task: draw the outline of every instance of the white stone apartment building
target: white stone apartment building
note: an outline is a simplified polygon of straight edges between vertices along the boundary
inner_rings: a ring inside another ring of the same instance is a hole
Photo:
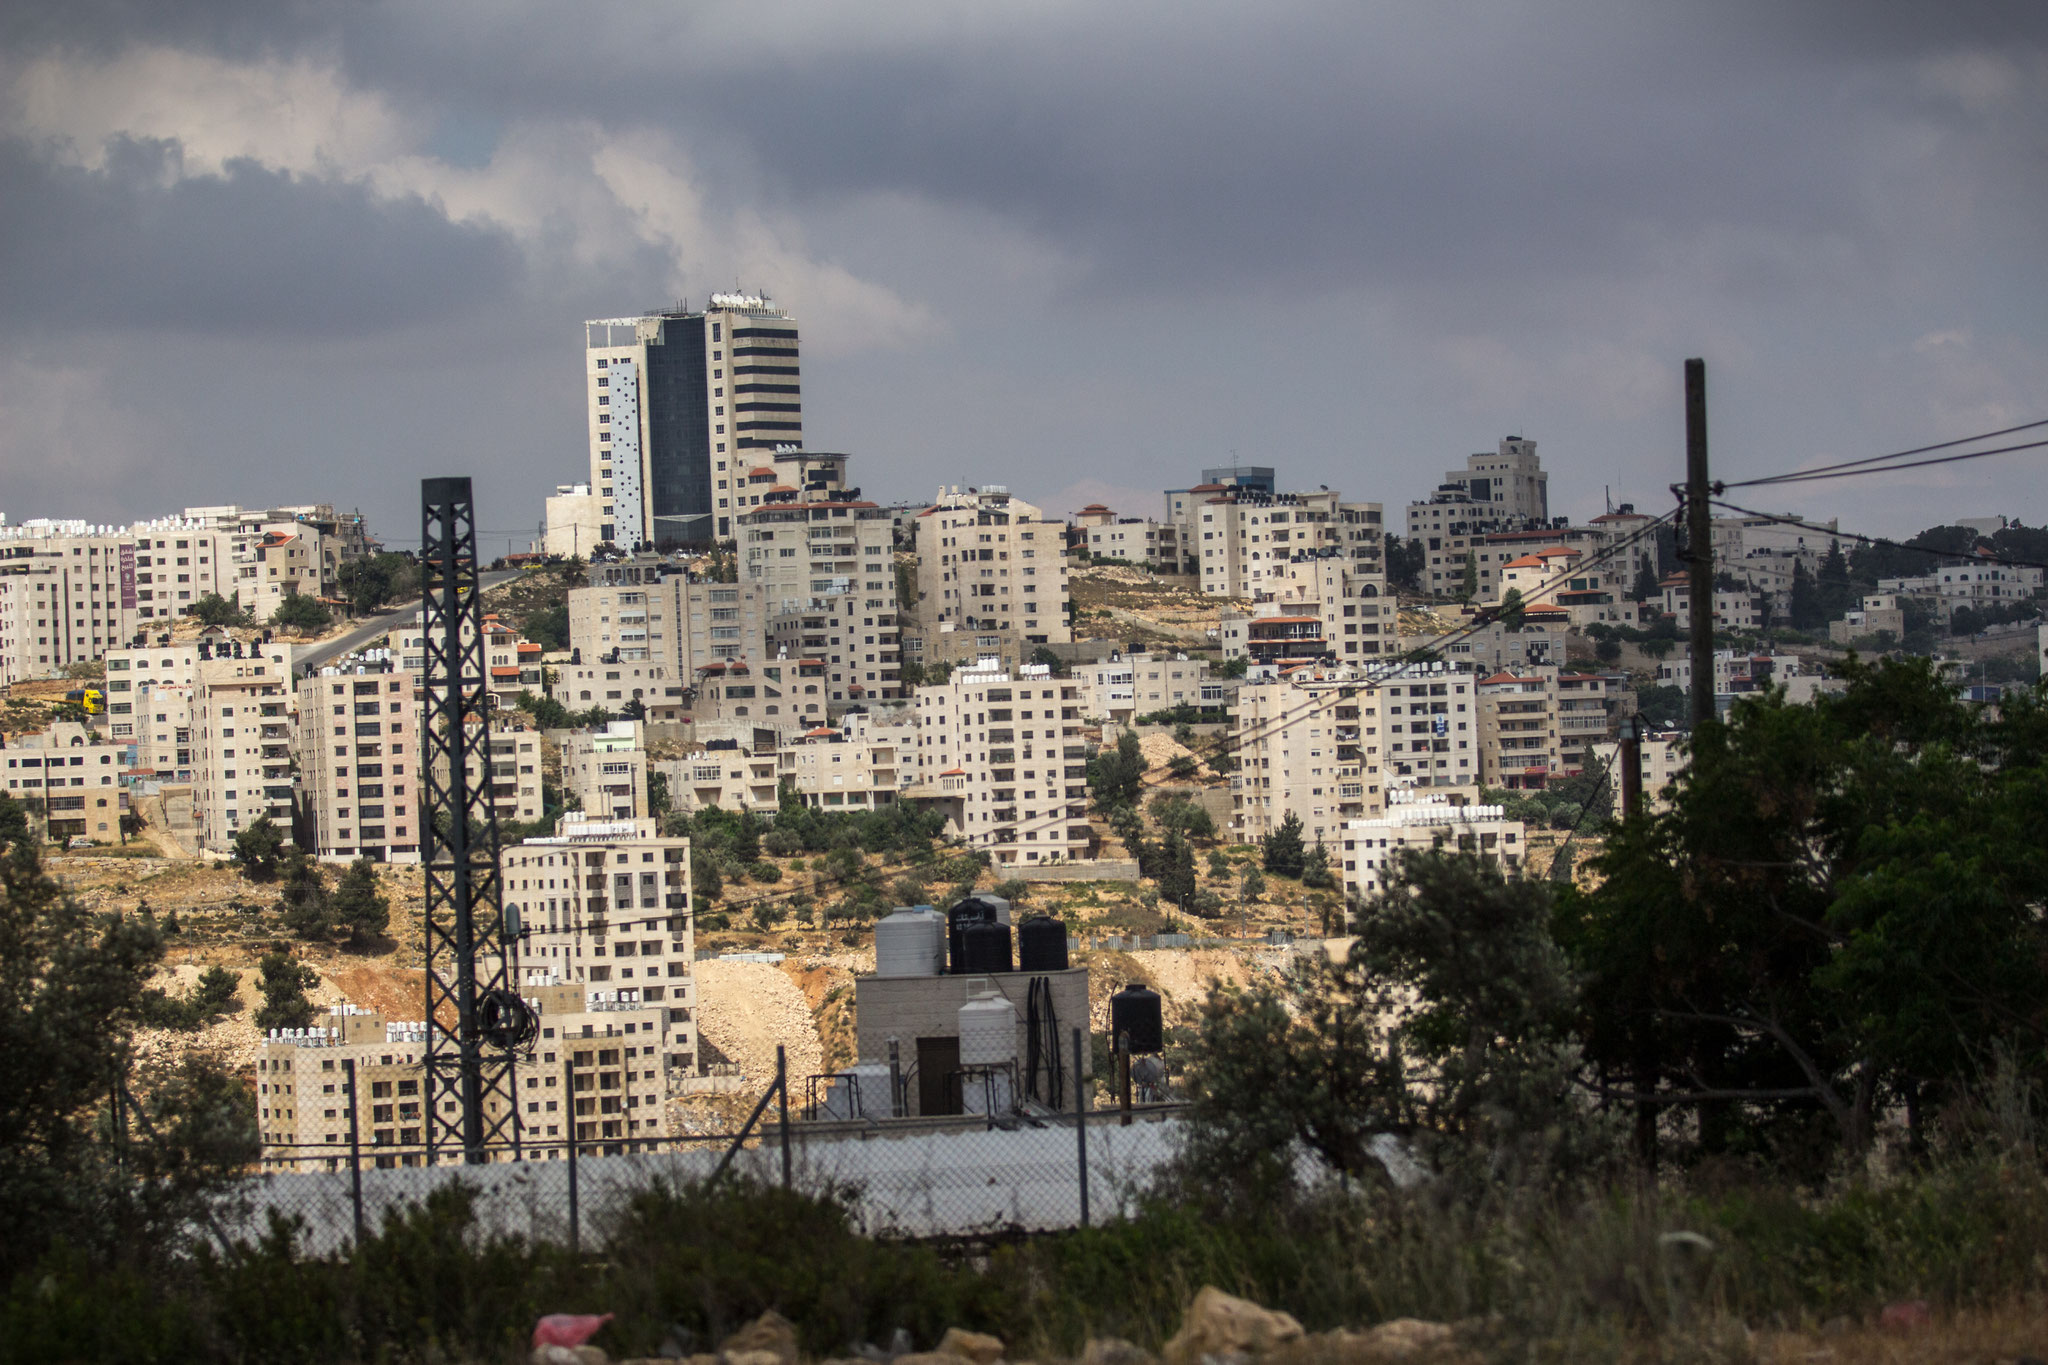
[[[0,791],[19,801],[39,803],[46,816],[48,838],[58,841],[81,836],[104,842],[120,839],[120,818],[129,805],[125,780],[132,748],[126,743],[112,742],[76,722],[55,722],[42,732],[12,736],[11,744],[0,738]]]
[[[1255,593],[1251,613],[1224,612],[1219,624],[1219,641],[1225,658],[1245,658],[1256,665],[1333,659],[1338,665],[1368,666],[1399,649],[1397,601],[1381,574],[1330,551],[1298,554],[1269,568],[1266,585]]]
[[[1196,508],[1193,550],[1199,561],[1202,592],[1211,596],[1251,597],[1286,577],[1289,561],[1326,555],[1345,561],[1352,573],[1371,575],[1383,567],[1382,509],[1378,503],[1345,503],[1338,492],[1328,489],[1313,492],[1269,494],[1253,490],[1226,490],[1207,499]]]
[[[1475,675],[1440,663],[1412,663],[1369,669],[1299,667],[1276,679],[1245,684],[1238,693],[1235,751],[1241,767],[1233,777],[1233,826],[1241,838],[1256,839],[1276,829],[1290,811],[1303,821],[1305,838],[1329,845],[1347,820],[1376,817],[1390,787],[1466,786],[1477,780]]]
[[[1936,599],[1944,622],[1965,606],[1980,609],[1993,606],[2008,606],[2032,597],[2043,587],[2044,570],[2001,563],[1980,556],[1974,560],[1941,564],[1931,572],[1917,577],[1879,580],[1880,592]]]
[[[732,739],[712,739],[700,750],[678,759],[657,761],[654,768],[665,778],[672,810],[687,816],[709,807],[735,812],[771,813],[779,808],[777,733],[762,732],[751,745]]]
[[[1524,822],[1507,819],[1502,806],[1418,799],[1391,804],[1380,818],[1347,822],[1341,837],[1341,876],[1347,899],[1366,903],[1398,884],[1402,851],[1439,849],[1474,854],[1512,878],[1520,872],[1528,850]]]
[[[846,708],[901,701],[907,694],[901,680],[902,630],[892,590],[879,596],[847,593],[814,599],[809,605],[774,617],[770,630],[771,653],[783,660],[799,658],[823,662],[825,716],[835,720]]]
[[[1542,788],[1557,778],[1583,772],[1591,748],[1609,737],[1608,680],[1604,675],[1570,672],[1554,664],[1501,672],[1482,679],[1477,688],[1480,723],[1480,779],[1485,785],[1513,790]]]
[[[310,1029],[272,1032],[259,1043],[256,1067],[258,1116],[265,1166],[272,1169],[347,1170],[352,1116],[364,1165],[374,1168],[424,1165],[426,1025],[419,1021],[388,1021],[374,1011],[335,1005]],[[533,1059],[517,1068],[513,1077],[523,1155],[530,1160],[564,1160],[572,1121],[578,1141],[599,1144],[589,1154],[623,1149],[627,1140],[660,1135],[646,1127],[650,1109],[657,1120],[667,1090],[658,1051],[645,1041],[663,1036],[665,1008],[640,1004],[622,1005],[585,986],[536,978],[519,988],[540,1017]],[[441,1165],[460,1161],[462,1153],[444,1147],[437,1155]],[[444,1119],[454,1124],[454,1100],[443,1100]],[[495,1118],[504,1111],[495,1099],[485,1111]]]
[[[388,654],[344,660],[296,683],[297,722],[295,747],[302,827],[310,830],[311,852],[324,861],[346,862],[363,855],[380,862],[418,862],[420,855],[420,757],[417,751],[422,700],[420,674],[398,668]]]
[[[753,728],[774,731],[770,747],[789,735],[830,722],[830,666],[823,657],[778,658],[756,665],[743,660],[705,665],[697,671],[693,717],[700,726]]]
[[[1118,518],[1112,509],[1096,502],[1076,512],[1076,522],[1086,549],[1093,559],[1116,559],[1150,567],[1160,572],[1177,574],[1186,571],[1187,559],[1181,537],[1181,528],[1173,522],[1159,522],[1141,518]]]
[[[878,599],[893,611],[896,589],[893,559],[893,524],[888,511],[876,503],[829,494],[816,500],[801,500],[795,487],[775,482],[762,495],[764,500],[735,517],[741,580],[760,584],[771,614],[803,610],[822,599],[848,595]],[[773,469],[764,467],[754,472],[758,477],[775,478]]]
[[[893,803],[900,792],[914,781],[917,734],[914,712],[907,708],[882,725],[871,712],[847,715],[844,729],[820,727],[785,742],[776,753],[777,785],[786,784],[805,805],[824,810],[878,809]]]
[[[525,937],[515,958],[523,990],[539,980],[570,982],[603,993],[609,1006],[653,1008],[660,1015],[655,1039],[639,1028],[641,1054],[661,1075],[668,1093],[679,1093],[701,1069],[697,1045],[694,923],[691,896],[691,856],[688,838],[660,836],[654,819],[591,820],[571,811],[559,822],[557,834],[509,847],[502,856],[505,903],[516,907]],[[642,1127],[621,1129],[622,1133],[658,1131],[657,1114],[642,1114]]]
[[[592,566],[590,586],[569,591],[570,644],[588,667],[604,660],[665,665],[676,677],[687,678],[703,664],[736,658],[759,659],[767,652],[768,609],[765,593],[757,583],[725,584],[691,580],[686,574],[662,574],[663,560],[644,559]]]
[[[200,845],[215,852],[228,852],[238,831],[266,814],[289,837],[292,827],[296,789],[292,764],[295,724],[290,646],[281,642],[266,644],[236,642],[227,650],[203,645],[194,667],[191,701],[192,802]]]
[[[989,656],[1011,665],[1027,661],[1038,646],[1071,642],[1065,525],[1000,487],[988,486],[978,489],[944,489],[916,521],[916,603],[905,603],[904,657],[925,664],[970,662]]]
[[[1084,716],[1128,726],[1135,717],[1182,706],[1213,710],[1219,720],[1228,702],[1229,691],[1221,681],[1210,679],[1208,661],[1185,656],[1138,653],[1101,662],[1074,665],[1069,674],[1082,688]]]
[[[1025,665],[1011,673],[990,659],[955,671],[945,684],[917,688],[917,784],[906,794],[941,803],[972,847],[988,850],[997,868],[1084,858],[1093,846],[1087,819],[1086,748],[1082,736],[1082,688],[1071,679],[1054,678],[1045,666]]]
[[[1763,595],[1749,589],[1734,590],[1716,589],[1712,614],[1716,627],[1744,630],[1762,630],[1767,621],[1768,601]],[[1690,580],[1686,574],[1673,574],[1660,582],[1662,612],[1678,619],[1682,627],[1690,620]]]
[[[686,684],[668,663],[585,662],[551,666],[557,677],[552,697],[574,713],[600,706],[615,716],[624,715],[629,702],[638,701],[644,709],[645,722],[679,724],[690,714]]]
[[[565,795],[591,820],[634,820],[649,815],[647,794],[648,756],[644,747],[642,726],[632,720],[613,721],[598,729],[571,732],[562,744],[561,757]]]
[[[593,549],[606,542],[601,505],[590,483],[571,483],[556,486],[554,493],[545,499],[542,541],[536,548],[549,555],[588,559]]]

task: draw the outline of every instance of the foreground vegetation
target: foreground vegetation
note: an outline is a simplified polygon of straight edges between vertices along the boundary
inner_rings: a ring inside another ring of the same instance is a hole
[[[2023,1315],[2048,1289],[2048,1181],[2040,1145],[2048,1064],[2048,852],[2048,705],[2038,690],[1977,710],[1917,663],[1849,670],[1849,691],[1804,707],[1761,696],[1694,737],[1693,766],[1662,814],[1623,813],[1584,881],[1512,881],[1469,855],[1410,855],[1396,891],[1355,910],[1347,954],[1303,956],[1283,977],[1212,995],[1184,1048],[1192,1091],[1181,1155],[1130,1217],[1100,1228],[961,1248],[868,1239],[837,1191],[653,1186],[595,1232],[596,1256],[482,1234],[460,1189],[396,1215],[345,1256],[310,1257],[286,1223],[249,1242],[221,1236],[213,1215],[254,1156],[254,1111],[245,1081],[198,1062],[152,1073],[135,1065],[128,1038],[146,1018],[207,1014],[223,995],[218,979],[175,999],[148,988],[162,945],[147,916],[88,913],[61,893],[13,822],[0,823],[0,1022],[0,1337],[22,1358],[263,1361],[508,1360],[541,1312],[616,1312],[602,1344],[619,1354],[708,1345],[770,1306],[795,1320],[808,1352],[835,1356],[904,1328],[926,1347],[949,1325],[996,1333],[1018,1358],[1075,1355],[1092,1335],[1160,1346],[1205,1283],[1292,1313],[1312,1330],[1411,1315],[1456,1324],[1473,1350],[1500,1358],[1756,1358],[1749,1330],[1867,1319],[1895,1300]],[[981,864],[950,866],[910,810],[850,819],[792,812],[772,829],[713,812],[690,822],[709,867],[747,875],[780,845],[820,855],[843,885],[888,898],[867,857],[927,858],[930,895],[972,886]],[[1113,753],[1091,775],[1098,805],[1131,807],[1130,754]],[[1282,838],[1263,847],[1260,874],[1306,878],[1306,851]],[[323,899],[317,933],[351,930]]]

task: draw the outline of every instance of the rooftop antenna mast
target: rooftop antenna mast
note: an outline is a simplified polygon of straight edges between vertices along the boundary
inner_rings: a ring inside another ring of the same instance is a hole
[[[424,1133],[428,1166],[447,1148],[458,1149],[467,1165],[486,1162],[493,1143],[509,1142],[513,1160],[521,1145],[514,1072],[517,1050],[530,1045],[537,1021],[524,1000],[510,988],[509,944],[518,934],[501,913],[497,817],[490,796],[488,703],[478,572],[477,537],[471,479],[427,478],[421,484],[424,690],[418,771],[426,806],[421,831],[425,884],[426,995]]]

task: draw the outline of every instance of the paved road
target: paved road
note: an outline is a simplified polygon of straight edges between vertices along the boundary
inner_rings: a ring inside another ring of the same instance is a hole
[[[294,670],[302,671],[307,666],[320,667],[336,658],[358,649],[396,629],[413,623],[419,609],[419,599],[415,598],[386,614],[354,627],[340,635],[318,643],[304,650],[295,650],[293,658]],[[480,574],[480,585],[486,589],[518,577],[517,569]]]

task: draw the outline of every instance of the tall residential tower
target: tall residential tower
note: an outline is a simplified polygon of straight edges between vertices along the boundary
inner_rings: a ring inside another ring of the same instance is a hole
[[[762,296],[714,293],[707,308],[585,322],[591,479],[601,535],[626,550],[732,538],[740,485],[766,452],[803,443],[796,322]]]

